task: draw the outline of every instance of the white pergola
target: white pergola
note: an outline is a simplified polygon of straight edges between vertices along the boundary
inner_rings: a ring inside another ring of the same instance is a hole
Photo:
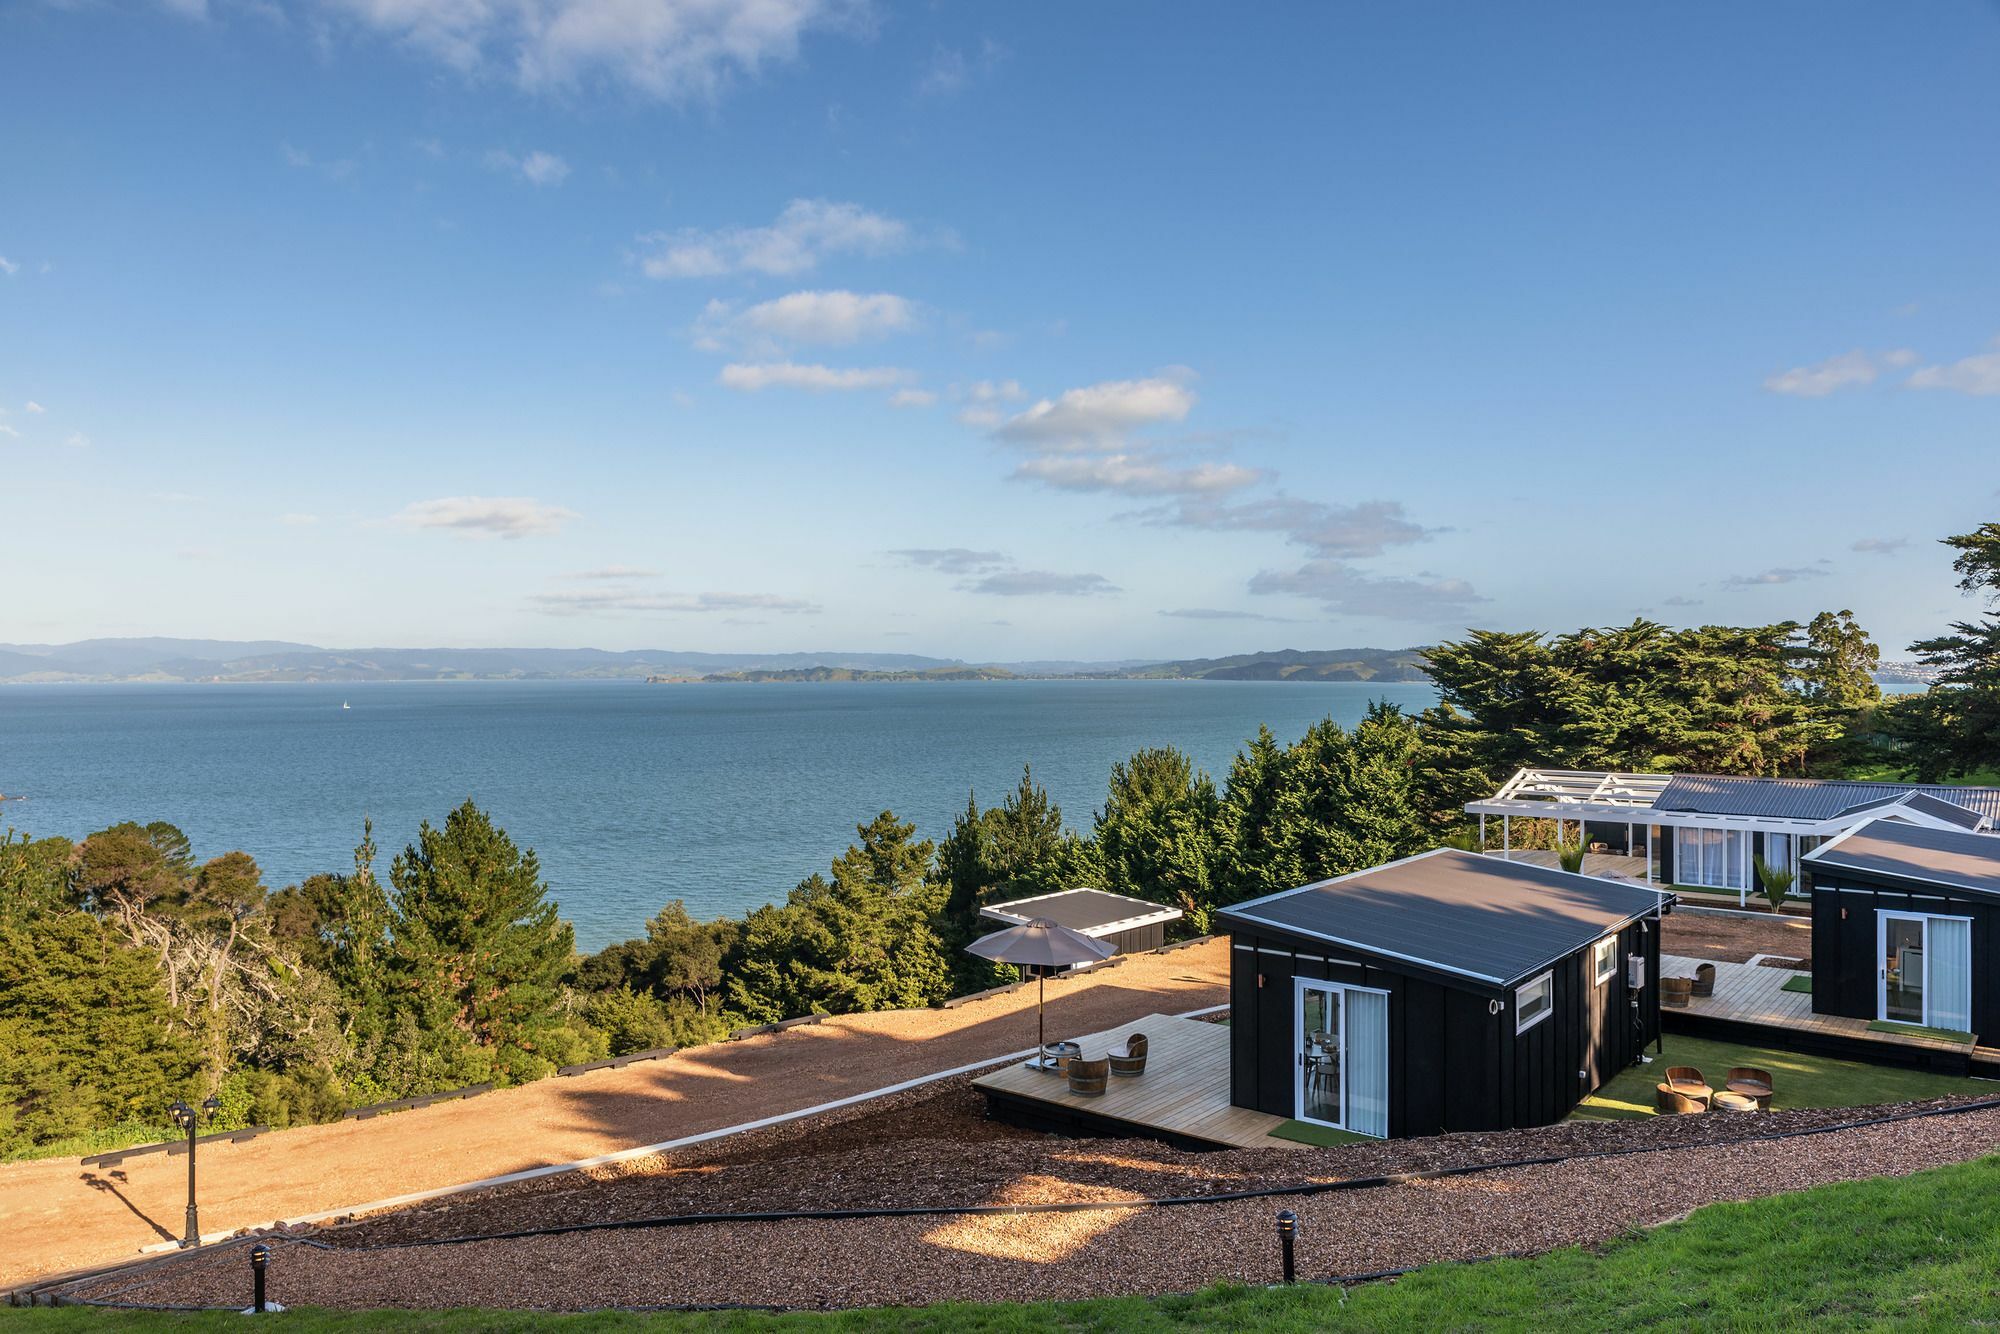
[[[1872,819],[1887,818],[1939,829],[1960,828],[1914,807],[1911,796],[1847,811],[1823,820],[1656,810],[1653,805],[1672,779],[1673,775],[1548,769],[1521,769],[1490,798],[1466,803],[1465,811],[1479,816],[1480,850],[1486,849],[1488,815],[1502,818],[1503,856],[1511,855],[1511,819],[1517,817],[1555,820],[1558,844],[1566,821],[1577,820],[1580,840],[1585,821],[1626,824],[1629,848],[1635,847],[1635,830],[1645,828],[1646,879],[1654,880],[1653,827],[1715,829],[1784,834],[1800,837],[1832,836]]]
[[[1511,855],[1511,819],[1516,816],[1555,820],[1558,844],[1566,821],[1577,820],[1579,840],[1586,821],[1627,824],[1629,849],[1635,845],[1634,830],[1645,828],[1649,880],[1652,860],[1651,827],[1658,817],[1651,806],[1671,779],[1671,775],[1531,768],[1518,771],[1490,798],[1466,804],[1466,811],[1480,816],[1480,850],[1487,845],[1486,819],[1489,814],[1501,817],[1503,834],[1502,856]]]

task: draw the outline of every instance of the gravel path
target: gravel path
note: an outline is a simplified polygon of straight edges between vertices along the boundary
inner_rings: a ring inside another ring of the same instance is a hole
[[[693,1049],[672,1058],[573,1078],[553,1078],[455,1103],[365,1121],[296,1128],[243,1143],[204,1147],[199,1160],[201,1219],[210,1231],[247,1227],[679,1138],[809,1107],[1030,1047],[1035,1041],[1035,990],[1029,988],[948,1010],[899,1011],[840,1017],[783,1033]],[[130,1258],[143,1246],[177,1236],[185,1202],[185,1159],[152,1154],[107,1171],[81,1168],[74,1158],[0,1165],[0,1283]],[[1121,966],[1048,986],[1051,1033],[1100,1031],[1154,1012],[1181,1012],[1227,1001],[1228,941],[1222,940],[1164,955],[1135,955]]]
[[[1677,910],[1662,921],[1663,952],[1700,959],[1741,963],[1760,953],[1810,961],[1811,950],[1810,918],[1788,916],[1734,917]]]
[[[1657,1224],[1717,1200],[1752,1198],[1832,1182],[1909,1172],[1983,1156],[2000,1147],[2000,1111],[1988,1110],[1778,1141],[1711,1143],[1370,1190],[1293,1198],[1023,1217],[958,1216],[677,1227],[375,1252],[282,1245],[272,1265],[272,1295],[288,1303],[354,1308],[484,1306],[547,1309],[722,1303],[823,1307],[917,1304],[941,1299],[1008,1300],[1183,1291],[1225,1278],[1261,1284],[1277,1278],[1271,1219],[1280,1202],[1302,1216],[1301,1275],[1322,1278],[1445,1260],[1602,1242],[1636,1225]],[[101,1295],[126,1287],[119,1301],[241,1305],[249,1278],[240,1255],[224,1249],[154,1271],[134,1288],[130,1279],[102,1282],[85,1291]],[[1117,1200],[1103,1188],[1026,1172],[1011,1190],[1025,1196]]]

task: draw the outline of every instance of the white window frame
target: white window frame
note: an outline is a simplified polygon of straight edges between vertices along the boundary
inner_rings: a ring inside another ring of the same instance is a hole
[[[1603,985],[1617,975],[1618,963],[1618,937],[1614,935],[1595,942],[1592,952],[1592,969],[1594,984]]]
[[[1349,1021],[1348,993],[1364,992],[1389,997],[1388,990],[1347,984],[1297,975],[1294,980],[1294,1052],[1295,1062],[1305,1053],[1303,998],[1309,988],[1325,993],[1339,993],[1340,1014],[1337,1037],[1337,1058],[1341,1072],[1340,1089],[1340,1120],[1330,1121],[1306,1115],[1305,1082],[1296,1064],[1294,1070],[1294,1118],[1303,1122],[1346,1130],[1349,1117],[1348,1101],[1350,1090],[1347,1082]]]
[[[1516,988],[1515,992],[1516,1036],[1531,1029],[1551,1016],[1554,1008],[1553,985],[1553,974],[1551,970]],[[1540,1013],[1531,1018],[1523,1019],[1526,1008],[1523,1002],[1524,995],[1538,989],[1542,990],[1545,996],[1545,1003]]]

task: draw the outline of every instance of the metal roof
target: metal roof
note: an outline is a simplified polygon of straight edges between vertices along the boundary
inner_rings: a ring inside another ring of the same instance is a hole
[[[1630,921],[1654,911],[1673,896],[1630,883],[1586,876],[1454,849],[1442,849],[1223,909],[1220,916],[1234,923],[1302,936],[1501,986],[1519,983]]]
[[[1805,859],[1815,870],[1830,869],[2000,896],[2000,836],[1921,827],[1883,818],[1868,822],[1806,855]]]
[[[1989,820],[2000,821],[2000,788],[1842,780],[1785,779],[1712,775],[1675,775],[1652,804],[1653,811],[1820,821],[1917,794],[1969,811]]]
[[[1037,918],[1046,918],[1070,929],[1094,936],[1175,920],[1183,916],[1182,910],[1145,900],[1091,888],[1076,888],[980,908],[981,915],[1005,922],[1024,923]]]

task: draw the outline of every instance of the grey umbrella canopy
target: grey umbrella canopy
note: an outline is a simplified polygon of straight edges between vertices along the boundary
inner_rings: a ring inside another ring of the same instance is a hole
[[[1021,926],[1011,927],[980,938],[966,947],[969,953],[997,962],[1035,968],[1038,982],[1038,1048],[1035,1062],[1039,1069],[1046,1047],[1044,1021],[1045,979],[1047,970],[1100,961],[1116,953],[1116,948],[1045,918],[1036,918]]]

